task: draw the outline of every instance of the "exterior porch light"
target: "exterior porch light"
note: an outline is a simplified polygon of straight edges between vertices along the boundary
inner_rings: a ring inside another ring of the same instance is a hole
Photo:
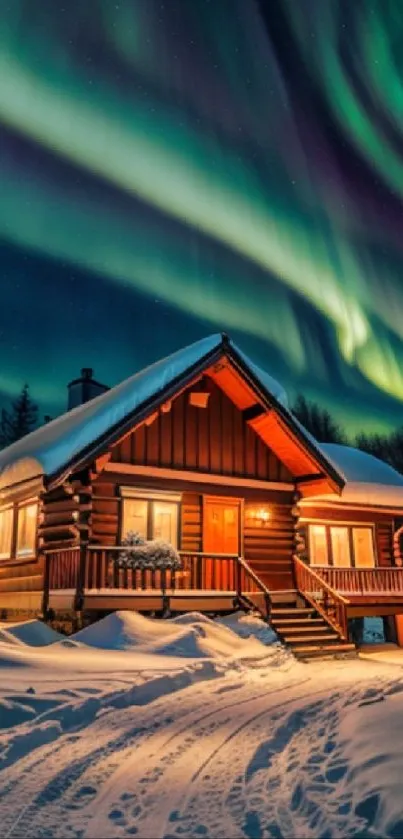
[[[263,526],[267,524],[270,518],[270,512],[268,508],[264,507],[265,508],[261,508],[256,512],[255,516],[258,521],[260,521],[261,525]]]

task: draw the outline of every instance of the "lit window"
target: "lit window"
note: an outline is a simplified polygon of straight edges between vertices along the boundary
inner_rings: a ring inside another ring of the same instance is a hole
[[[36,539],[37,509],[37,503],[20,506],[18,512],[17,550],[17,556],[29,555],[35,553]]]
[[[332,561],[334,566],[339,567],[349,567],[351,564],[350,543],[349,538],[349,531],[347,527],[342,527],[331,527],[330,530],[332,554]]]
[[[358,527],[353,529],[353,538],[355,567],[374,567],[375,563],[373,537],[373,533],[371,528]]]
[[[323,566],[328,565],[328,552],[326,531],[326,527],[323,525],[310,525],[309,530],[310,561],[312,565],[316,565]]]
[[[153,493],[139,490],[121,489],[123,499],[122,522],[122,539],[131,531],[137,533],[147,540],[158,539],[168,542],[176,548],[178,547],[179,496],[170,493],[163,497],[163,493]]]
[[[130,532],[138,533],[141,536],[146,539],[148,534],[148,502],[145,500],[130,498],[126,498],[123,503],[123,536],[126,536]]]
[[[177,548],[178,523],[178,504],[164,501],[154,501],[153,506],[152,533],[152,539],[160,539],[170,543],[173,547]]]
[[[0,559],[9,558],[11,554],[13,521],[13,509],[11,508],[0,510]]]

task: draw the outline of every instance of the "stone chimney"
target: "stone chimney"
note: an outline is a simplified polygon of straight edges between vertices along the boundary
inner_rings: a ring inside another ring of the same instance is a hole
[[[110,389],[109,387],[98,382],[93,377],[93,368],[82,368],[80,377],[71,381],[68,385],[68,404],[67,411],[87,402]]]

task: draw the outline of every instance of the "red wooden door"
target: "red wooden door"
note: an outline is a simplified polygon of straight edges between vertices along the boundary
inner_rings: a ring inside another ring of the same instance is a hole
[[[214,499],[205,499],[204,508],[203,533],[203,553],[221,553],[239,555],[240,530],[239,513],[240,506],[238,501]],[[212,559],[207,558],[204,560],[203,587],[207,589],[234,590],[235,586],[234,571],[234,560]]]

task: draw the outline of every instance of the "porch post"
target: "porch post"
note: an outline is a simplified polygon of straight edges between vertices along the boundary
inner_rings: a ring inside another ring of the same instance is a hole
[[[88,548],[90,536],[92,504],[92,473],[88,469],[73,479],[73,484],[75,491],[78,495],[78,518],[79,540],[79,563],[75,601],[75,610],[78,614],[78,621],[81,622],[81,614],[84,603],[84,596],[87,565],[90,558]]]
[[[295,490],[293,497],[293,505],[291,509],[291,514],[293,518],[293,544],[292,551],[293,555],[291,559],[292,563],[292,575],[294,587],[298,590],[295,571],[295,565],[293,559],[294,555],[302,559],[306,549],[305,539],[300,535],[298,527],[301,509],[298,503],[302,496],[301,491]]]
[[[51,557],[48,553],[44,552],[42,554],[44,566],[43,577],[43,586],[42,609],[42,615],[44,620],[46,621],[48,617],[49,605],[49,579],[50,569],[49,564],[51,560]]]
[[[88,543],[81,543],[80,545],[79,566],[77,578],[77,582],[75,600],[75,612],[81,612],[83,607],[84,597],[86,567],[87,557],[90,555],[87,549]]]

